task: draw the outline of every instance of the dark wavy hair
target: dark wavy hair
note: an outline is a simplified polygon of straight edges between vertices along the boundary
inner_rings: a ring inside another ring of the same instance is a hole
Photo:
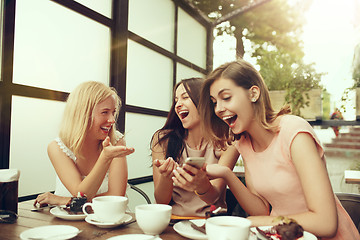
[[[175,104],[176,106],[175,97],[176,89],[182,84],[195,106],[198,108],[201,88],[204,79],[200,78],[191,78],[187,79],[184,79],[176,84],[173,90],[173,99],[171,108],[168,114],[166,122],[163,127],[154,133],[150,144],[151,146],[159,144],[164,149],[166,149],[166,158],[171,157],[178,163],[185,146],[184,140],[187,136],[188,132],[183,126],[175,111]]]
[[[257,101],[253,103],[253,108],[255,117],[261,124],[264,128],[275,132],[277,128],[269,124],[274,121],[277,116],[290,113],[291,111],[289,106],[285,105],[279,112],[275,112],[271,104],[268,88],[259,72],[249,63],[242,59],[239,60],[223,64],[211,72],[206,79],[202,87],[199,108],[200,117],[206,130],[205,132],[206,138],[211,140],[215,146],[224,149],[229,142],[240,139],[241,134],[234,135],[227,124],[215,114],[213,102],[211,101],[210,94],[210,88],[213,83],[220,78],[232,80],[236,85],[248,90],[253,86],[259,87],[260,91],[260,95]]]

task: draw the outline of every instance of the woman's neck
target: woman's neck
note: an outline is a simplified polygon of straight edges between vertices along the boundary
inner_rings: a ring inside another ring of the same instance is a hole
[[[275,135],[276,134],[272,131],[264,128],[260,123],[257,123],[252,125],[251,130],[247,131],[250,137],[253,149],[256,152],[261,152],[267,149],[267,148],[271,143]],[[273,124],[278,124],[278,120],[275,120]]]
[[[101,143],[98,139],[92,138],[88,136],[86,137],[85,137],[83,145],[81,150],[83,155],[98,153],[100,149]]]
[[[201,149],[204,143],[203,133],[201,128],[200,126],[192,129],[190,129],[188,131],[188,135],[186,139],[186,142],[189,147],[193,149]]]

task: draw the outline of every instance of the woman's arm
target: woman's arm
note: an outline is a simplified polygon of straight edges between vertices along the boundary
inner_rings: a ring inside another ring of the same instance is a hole
[[[45,192],[47,193],[39,194],[37,197],[34,202],[34,206],[37,207],[40,207],[48,205],[46,204],[55,205],[64,205],[68,204],[71,200],[71,197],[65,197],[56,195],[49,192]],[[38,205],[39,203],[39,206]]]
[[[126,191],[127,187],[128,173],[126,156],[123,156],[118,158],[114,158],[110,165],[109,170],[109,174],[108,191],[105,193],[99,195],[112,195],[125,196]],[[116,144],[116,146],[126,146],[125,138],[121,138]]]
[[[251,215],[269,215],[269,204],[254,191],[251,182],[248,180],[246,180],[247,185],[246,187],[229,167],[216,164],[212,164],[207,166],[206,170],[209,176],[213,178],[222,178],[229,187],[238,202],[247,213]],[[245,166],[245,178],[247,179],[248,172],[246,170],[246,164]]]
[[[166,156],[165,153],[165,149],[159,144],[153,142],[152,147],[153,174],[154,188],[154,195],[156,203],[169,204],[171,200],[172,196],[173,188],[173,182],[171,178],[173,174],[173,170],[178,164],[171,158],[164,160]],[[157,139],[156,135],[153,139]]]
[[[64,185],[69,191],[75,197],[79,191],[87,195],[88,199],[92,199],[95,195],[101,185],[106,173],[108,170],[113,159],[116,158],[120,158],[132,153],[135,149],[122,146],[115,146],[111,145],[109,137],[107,137],[103,142],[103,149],[99,157],[91,170],[87,176],[82,180],[82,176],[74,162],[69,158],[62,151],[59,147],[56,142],[50,143],[48,147],[48,154],[51,161],[57,174]]]
[[[337,213],[334,195],[328,175],[325,162],[320,157],[313,138],[307,133],[299,133],[294,139],[291,148],[291,156],[300,179],[309,211],[299,214],[287,216],[287,217],[295,219],[304,229],[320,237],[333,237],[337,230]],[[272,223],[273,217],[267,216],[269,217],[251,217],[254,226],[267,225],[275,225]]]

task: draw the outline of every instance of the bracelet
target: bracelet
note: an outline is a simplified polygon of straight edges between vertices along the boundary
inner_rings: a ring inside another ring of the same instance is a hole
[[[211,187],[211,183],[208,189],[208,190],[203,193],[198,193],[195,189],[194,193],[198,196],[200,196],[198,197],[205,195],[208,191],[209,193],[209,191]]]

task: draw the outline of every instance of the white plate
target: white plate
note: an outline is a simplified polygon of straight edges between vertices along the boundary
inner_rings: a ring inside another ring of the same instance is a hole
[[[21,233],[20,236],[21,239],[26,240],[30,238],[48,238],[54,240],[62,240],[69,239],[73,238],[78,235],[79,231],[79,229],[75,227],[68,225],[49,225],[45,226],[42,226],[29,229]]]
[[[123,235],[115,236],[107,239],[110,240],[151,240],[162,240],[160,237],[157,237],[154,239],[154,237],[153,235],[137,234],[125,234],[127,235]]]
[[[87,214],[70,214],[65,210],[64,210],[59,207],[55,207],[50,210],[50,213],[59,218],[67,220],[81,220],[85,219],[86,215]]]
[[[304,231],[304,236],[303,234],[304,240],[317,240],[317,237],[314,235],[308,232]],[[256,233],[258,238],[262,240],[268,240],[260,234],[258,232],[255,227],[252,227],[251,230]],[[267,230],[272,227],[270,226],[260,226],[262,227],[258,227],[262,230]],[[254,236],[255,238],[252,239],[256,239],[256,237]]]
[[[124,215],[123,219],[117,222],[118,223],[102,222],[96,219],[95,214],[89,214],[84,220],[90,224],[98,226],[96,227],[105,228],[111,228],[116,227],[123,224],[127,223],[132,220],[132,216],[127,214]]]
[[[206,234],[194,229],[191,225],[190,221],[197,225],[198,226],[205,224],[206,220],[204,219],[194,219],[196,220],[183,221],[177,222],[179,223],[174,224],[173,229],[179,234],[187,238],[199,240],[203,240],[207,239],[207,238]]]

